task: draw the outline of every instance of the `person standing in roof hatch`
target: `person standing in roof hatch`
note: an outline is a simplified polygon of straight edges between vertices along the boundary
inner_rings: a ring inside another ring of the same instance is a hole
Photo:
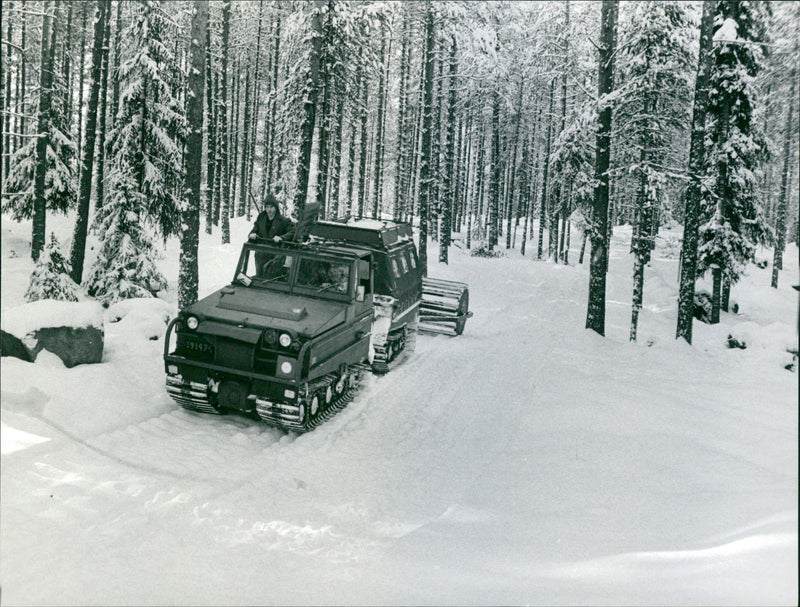
[[[294,226],[292,220],[282,216],[279,209],[279,202],[273,195],[268,195],[264,203],[264,208],[259,214],[249,235],[249,240],[262,239],[267,239],[272,240],[277,243],[287,239],[291,240],[294,233]]]

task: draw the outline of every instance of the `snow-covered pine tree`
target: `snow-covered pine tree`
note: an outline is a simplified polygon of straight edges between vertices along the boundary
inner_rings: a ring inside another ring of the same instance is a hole
[[[617,108],[617,139],[638,149],[638,155],[628,169],[637,178],[636,211],[632,248],[635,255],[630,340],[636,341],[639,315],[642,306],[645,266],[655,245],[657,218],[664,203],[664,193],[670,179],[670,167],[678,167],[681,161],[671,153],[672,142],[684,133],[687,120],[685,101],[689,94],[689,75],[691,58],[689,39],[690,19],[687,5],[681,2],[648,0],[631,5],[630,17],[623,22],[624,39],[620,46],[620,101]]]
[[[709,82],[712,65],[712,42],[714,7],[714,0],[704,0],[701,19],[697,69],[695,79],[695,87],[688,167],[689,171],[689,181],[684,194],[685,207],[684,216],[684,236],[681,254],[680,290],[678,304],[678,315],[676,331],[676,339],[682,337],[691,344],[694,313],[695,286],[698,250],[698,234],[703,193],[702,180],[705,170],[705,150],[706,118]]]
[[[113,173],[110,177],[112,183],[104,206],[97,212],[93,230],[101,235],[101,248],[85,284],[88,293],[106,306],[127,298],[151,297],[166,286],[166,280],[156,266],[157,250],[150,224],[147,196],[141,191],[135,176],[134,167],[129,165],[126,156],[122,155],[114,159]]]
[[[614,89],[614,57],[616,53],[616,41],[617,19],[619,5],[617,0],[603,0],[601,19],[601,41],[598,71],[598,89],[599,111],[596,138],[595,178],[596,182],[590,225],[591,254],[589,294],[586,327],[604,336],[605,326],[605,304],[608,245],[608,234],[609,172],[611,149],[612,106],[608,98]]]
[[[173,95],[172,83],[166,80],[174,71],[174,57],[169,45],[161,42],[169,24],[158,1],[146,0],[134,8],[132,20],[123,37],[125,43],[119,68],[121,88],[119,112],[109,139],[110,157],[107,179],[108,193],[102,209],[98,211],[93,228],[101,240],[101,250],[86,282],[89,293],[107,304],[124,298],[150,296],[165,285],[165,280],[155,266],[156,253],[153,231],[165,236],[178,234],[180,226],[180,210],[179,189],[183,182],[182,159],[182,139],[187,129],[183,107]]]
[[[769,236],[769,229],[762,214],[759,188],[758,167],[767,152],[767,144],[760,121],[755,116],[758,106],[758,97],[754,80],[760,69],[763,53],[762,42],[766,42],[765,20],[770,9],[767,3],[743,2],[724,0],[717,4],[714,31],[715,41],[708,110],[708,117],[713,121],[707,134],[708,161],[715,180],[712,199],[707,197],[705,203],[705,222],[700,229],[700,245],[698,253],[698,274],[716,266],[726,282],[736,283],[753,257],[757,245],[766,242]],[[716,308],[721,302],[712,302]]]
[[[74,282],[70,276],[69,264],[61,252],[59,243],[54,233],[51,233],[50,238],[38,260],[30,279],[29,286],[25,294],[25,300],[31,302],[46,299],[76,302],[80,300],[81,291],[79,286]]]
[[[123,157],[132,170],[137,189],[145,198],[147,214],[164,237],[178,234],[180,227],[180,190],[183,183],[182,148],[187,129],[183,105],[175,95],[175,88],[169,79],[178,71],[176,58],[170,44],[165,44],[163,40],[174,34],[174,22],[165,14],[160,2],[156,0],[144,0],[134,9],[131,23],[123,36],[126,43],[120,63],[118,75],[121,84],[120,105],[114,130],[109,133],[110,173],[107,177],[109,190],[119,179],[127,179],[119,173]]]
[[[4,179],[2,212],[10,214],[17,221],[34,217],[34,203],[37,193],[48,211],[67,212],[76,196],[76,169],[75,165],[76,147],[68,130],[64,129],[65,122],[63,114],[65,110],[61,88],[56,88],[61,84],[54,56],[57,29],[51,28],[53,7],[47,7],[43,17],[43,33],[40,71],[41,79],[38,123],[41,137],[30,137],[11,157],[9,170]],[[41,192],[37,192],[37,168],[41,171]],[[45,234],[41,232],[39,249],[43,247]],[[45,160],[40,166],[39,157]],[[41,144],[42,150],[36,149]]]

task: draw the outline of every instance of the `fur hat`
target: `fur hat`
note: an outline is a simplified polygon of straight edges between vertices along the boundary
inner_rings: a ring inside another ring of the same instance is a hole
[[[265,199],[263,204],[263,208],[265,211],[267,207],[274,207],[278,211],[280,211],[280,202],[273,194],[268,194]]]

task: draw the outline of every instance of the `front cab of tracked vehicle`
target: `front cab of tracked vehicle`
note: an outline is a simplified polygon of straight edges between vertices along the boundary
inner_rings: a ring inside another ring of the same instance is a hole
[[[232,410],[255,415],[278,426],[299,427],[352,381],[358,365],[368,357],[373,311],[372,253],[346,245],[321,247],[255,241],[245,243],[231,283],[183,310],[168,326],[164,354],[167,388],[173,399],[186,408],[211,413]]]

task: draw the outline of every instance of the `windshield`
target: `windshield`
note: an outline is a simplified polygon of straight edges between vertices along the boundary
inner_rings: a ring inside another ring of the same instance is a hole
[[[318,292],[327,292],[341,294],[347,294],[349,290],[350,276],[350,263],[308,258],[300,258],[299,263],[296,286]]]
[[[290,278],[290,273],[295,259],[293,255],[282,252],[261,251],[251,249],[246,252],[240,271],[239,281],[241,274],[260,285],[269,284],[288,285]]]

